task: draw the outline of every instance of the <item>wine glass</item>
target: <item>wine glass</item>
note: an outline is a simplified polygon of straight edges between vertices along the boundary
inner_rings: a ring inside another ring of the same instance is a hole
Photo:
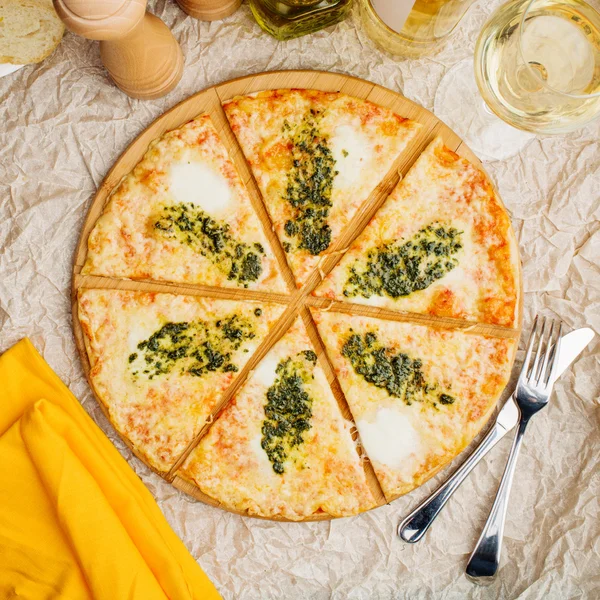
[[[435,99],[435,113],[459,133],[470,147],[482,158],[492,160],[505,159],[516,154],[537,134],[545,135],[565,133],[577,129],[600,115],[600,0],[511,0],[493,13],[481,31],[476,45],[474,74],[470,61],[463,61],[451,69],[442,80]],[[469,117],[465,126],[465,113]]]

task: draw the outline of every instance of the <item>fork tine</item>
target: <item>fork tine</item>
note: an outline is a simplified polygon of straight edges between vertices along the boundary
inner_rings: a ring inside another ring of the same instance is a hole
[[[546,319],[544,316],[541,321],[541,331],[539,337],[535,354],[534,362],[530,373],[528,377],[528,381],[537,381],[538,377],[538,371],[540,356],[542,352],[544,337],[546,326]]]
[[[550,366],[550,372],[547,379],[546,384],[547,385],[551,384],[554,380],[556,376],[556,371],[558,363],[557,359],[560,353],[560,348],[562,332],[562,322],[559,320],[557,329],[556,338],[553,345],[554,347],[554,351],[552,359]]]
[[[555,321],[551,319],[550,324],[550,328],[541,366],[537,378],[536,383],[543,382],[545,383],[548,380],[546,372],[550,355],[552,352],[553,345],[552,347],[553,334],[555,333]],[[553,353],[553,360],[556,353]]]
[[[528,343],[526,354],[519,379],[526,379],[532,351],[534,341],[537,327],[538,320],[538,316],[536,315],[531,331]]]

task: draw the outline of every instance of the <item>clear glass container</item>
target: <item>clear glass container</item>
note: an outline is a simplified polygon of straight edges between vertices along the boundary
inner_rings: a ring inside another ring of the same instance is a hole
[[[505,5],[491,17],[482,30],[475,51],[475,76],[479,90],[489,108],[504,121],[520,129],[542,134],[557,134],[575,130],[600,115],[600,0],[516,0]]]
[[[312,33],[341,21],[349,15],[353,0],[250,0],[250,7],[257,22],[263,29],[278,39],[283,40],[289,39]]]
[[[474,0],[360,0],[360,10],[365,29],[373,40],[383,49],[395,55],[411,57],[416,57],[432,53],[448,38]]]
[[[473,151],[481,158],[489,160],[504,160],[515,155],[538,135],[556,135],[572,131],[600,117],[600,0],[512,0],[497,9],[482,28],[476,45],[474,61],[465,60],[452,67],[441,81],[436,94],[434,109],[436,115],[457,132]]]

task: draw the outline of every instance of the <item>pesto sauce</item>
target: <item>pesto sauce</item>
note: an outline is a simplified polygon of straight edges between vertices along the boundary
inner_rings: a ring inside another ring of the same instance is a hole
[[[192,204],[179,203],[171,206],[164,206],[161,212],[154,220],[153,226],[155,231],[168,239],[177,241],[188,246],[208,259],[227,275],[228,280],[234,280],[248,287],[248,282],[257,281],[263,270],[261,257],[265,255],[264,247],[259,243],[249,244],[235,240],[231,233],[229,224],[215,220],[204,211]]]
[[[416,233],[411,239],[403,243],[394,242],[377,247],[368,251],[366,264],[360,268],[358,259],[350,268],[350,273],[344,288],[345,297],[361,296],[368,298],[374,295],[381,296],[386,295],[392,298],[399,298],[424,289],[443,277],[460,263],[456,255],[462,247],[462,231],[434,222]]]
[[[128,359],[134,378],[141,371],[151,380],[156,376],[168,374],[177,368],[180,373],[200,377],[209,372],[238,372],[238,366],[232,362],[232,352],[236,351],[245,341],[255,337],[253,325],[249,320],[243,319],[234,314],[227,318],[211,322],[201,320],[189,322],[167,323],[155,332],[147,339],[137,344],[137,352],[132,353]]]
[[[421,401],[430,400],[436,408],[438,402],[443,405],[450,405],[456,400],[447,393],[437,391],[440,386],[427,382],[422,371],[422,360],[414,359],[403,353],[384,346],[377,341],[377,335],[373,332],[368,332],[362,336],[352,332],[342,347],[342,353],[350,362],[355,372],[360,375],[369,383],[386,390],[390,396],[399,398],[409,405],[414,401]]]
[[[338,172],[334,170],[335,162],[332,152],[327,143],[329,139],[320,133],[318,124],[320,113],[312,109],[297,127],[291,137],[292,149],[292,167],[288,173],[287,183],[284,198],[295,210],[294,217],[285,223],[284,230],[287,237],[295,241],[294,245],[286,241],[284,247],[288,253],[293,249],[305,250],[314,255],[318,255],[329,247],[331,240],[331,229],[327,221],[332,203],[331,198],[334,179]],[[286,120],[282,131],[291,131],[291,127]]]
[[[311,428],[310,420],[312,416],[312,399],[304,388],[304,384],[313,378],[312,372],[317,360],[316,354],[310,349],[297,354],[293,359],[289,357],[279,362],[276,371],[277,376],[272,386],[268,389],[266,394],[267,402],[264,408],[265,416],[262,426],[262,436],[261,445],[268,457],[276,474],[284,474],[284,463],[288,459],[290,450],[302,444],[304,432]]]

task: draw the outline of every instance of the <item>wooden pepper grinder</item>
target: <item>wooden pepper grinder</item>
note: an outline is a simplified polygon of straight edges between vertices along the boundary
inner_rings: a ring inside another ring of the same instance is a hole
[[[222,19],[234,13],[240,6],[243,0],[176,0],[182,9],[191,16],[204,21],[212,21]]]
[[[86,38],[100,41],[100,52],[103,63],[116,85],[129,96],[141,99],[157,98],[166,94],[176,86],[182,76],[184,61],[181,48],[166,25],[157,17],[146,11],[147,0],[53,0],[56,11],[68,29]]]

